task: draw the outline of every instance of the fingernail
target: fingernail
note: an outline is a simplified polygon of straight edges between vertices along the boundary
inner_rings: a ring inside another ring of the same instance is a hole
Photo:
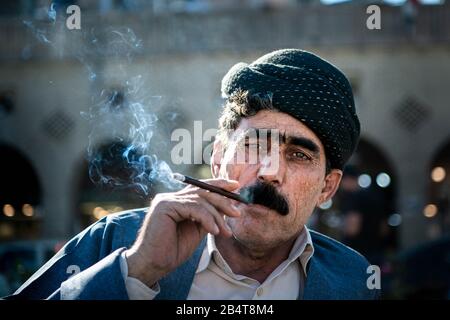
[[[214,234],[218,234],[220,231],[217,225],[215,225],[214,228]]]
[[[231,207],[235,213],[239,216],[241,215],[241,213],[237,206],[234,204],[232,204]]]

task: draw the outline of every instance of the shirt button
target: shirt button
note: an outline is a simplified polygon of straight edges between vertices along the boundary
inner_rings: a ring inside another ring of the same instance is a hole
[[[257,295],[260,296],[263,294],[263,287],[262,289],[261,287],[257,289]]]

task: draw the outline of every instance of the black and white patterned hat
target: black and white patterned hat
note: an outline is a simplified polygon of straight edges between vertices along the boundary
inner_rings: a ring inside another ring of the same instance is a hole
[[[224,98],[228,98],[238,90],[248,91],[252,94],[271,94],[273,104],[275,108],[296,118],[312,130],[319,138],[323,144],[332,168],[342,169],[357,146],[360,132],[360,124],[356,112],[351,85],[343,73],[329,62],[309,52],[297,49],[282,49],[265,55],[250,64],[240,63],[233,66],[223,78],[221,91]]]

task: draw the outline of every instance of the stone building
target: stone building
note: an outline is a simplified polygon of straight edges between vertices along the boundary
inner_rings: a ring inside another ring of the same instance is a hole
[[[302,48],[319,54],[341,68],[351,80],[362,125],[362,141],[358,156],[351,160],[372,178],[373,184],[380,173],[387,173],[388,181],[384,186],[391,202],[392,212],[387,213],[388,228],[394,228],[400,248],[406,249],[448,233],[448,214],[450,155],[450,89],[450,5],[421,6],[413,22],[406,21],[401,7],[381,6],[381,30],[369,30],[366,26],[366,5],[353,3],[338,6],[296,5],[256,8],[218,10],[203,12],[153,12],[149,10],[112,10],[100,15],[97,8],[82,11],[81,30],[68,30],[64,22],[68,15],[63,11],[56,11],[56,20],[43,16],[36,20],[26,15],[4,15],[0,17],[0,147],[2,158],[0,203],[3,210],[0,214],[0,239],[5,240],[30,239],[67,239],[100,216],[127,207],[119,205],[122,198],[128,204],[146,204],[146,198],[124,198],[124,193],[111,196],[90,186],[87,174],[86,152],[89,145],[95,148],[108,145],[108,137],[102,134],[89,137],[93,126],[84,115],[99,102],[126,105],[123,101],[148,103],[166,130],[160,137],[169,140],[171,130],[181,126],[192,130],[194,120],[203,120],[203,130],[216,127],[220,106],[220,80],[229,67],[239,61],[249,62],[270,50],[288,47]],[[155,152],[167,159],[170,141]],[[204,167],[181,167],[202,176]],[[118,200],[109,204],[116,195]]]

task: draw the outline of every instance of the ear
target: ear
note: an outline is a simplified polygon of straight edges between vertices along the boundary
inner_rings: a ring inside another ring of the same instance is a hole
[[[338,189],[343,173],[341,170],[337,169],[332,169],[330,173],[326,176],[324,182],[324,186],[319,197],[319,201],[318,201],[317,205],[319,205],[327,201],[332,198]]]
[[[216,138],[213,145],[213,150],[212,152],[210,161],[211,165],[211,169],[212,177],[214,178],[218,178],[221,166],[221,162],[224,150],[222,141],[216,137]]]

